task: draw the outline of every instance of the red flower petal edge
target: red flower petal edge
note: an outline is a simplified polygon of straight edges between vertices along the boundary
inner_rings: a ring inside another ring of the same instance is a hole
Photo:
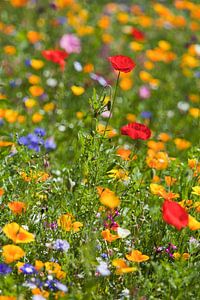
[[[162,207],[162,213],[163,219],[166,223],[171,225],[175,227],[179,230],[180,230],[188,225],[189,219],[188,213],[186,211],[183,207],[176,202],[167,200],[165,200]]]
[[[121,72],[127,73],[131,71],[135,67],[135,63],[130,57],[121,55],[118,55],[114,56],[108,57],[108,59],[111,63],[114,69]]]
[[[140,139],[145,140],[149,139],[151,135],[151,131],[150,130],[146,125],[134,122],[135,123],[130,123],[126,125],[121,128],[121,134],[123,135],[127,135],[133,139]]]

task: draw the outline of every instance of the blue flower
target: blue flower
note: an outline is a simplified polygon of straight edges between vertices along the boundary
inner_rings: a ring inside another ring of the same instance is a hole
[[[46,131],[42,128],[39,128],[39,127],[34,130],[35,135],[36,133],[37,135],[42,137],[46,135]]]
[[[48,151],[56,149],[56,145],[53,138],[48,138],[45,142],[45,149]]]
[[[0,263],[0,275],[4,275],[8,274],[12,272],[12,268],[6,264],[4,263]]]
[[[54,249],[59,250],[66,252],[67,252],[70,247],[69,243],[65,240],[58,239],[54,242],[53,247]]]
[[[143,118],[150,119],[152,117],[152,113],[149,111],[145,111],[141,112],[141,117]]]
[[[37,273],[36,269],[35,268],[35,267],[30,264],[26,263],[28,264],[25,264],[19,269],[25,274],[31,275]]]

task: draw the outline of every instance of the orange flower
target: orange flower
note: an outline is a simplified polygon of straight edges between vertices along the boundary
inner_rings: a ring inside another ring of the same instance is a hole
[[[152,151],[154,152],[150,152],[146,159],[146,162],[149,167],[152,168],[159,170],[162,170],[167,168],[168,166],[169,160],[168,156],[166,152],[156,152]]]
[[[42,87],[35,85],[34,85],[30,87],[29,90],[33,97],[34,96],[39,97],[40,96],[44,93],[44,89]]]
[[[8,203],[8,206],[13,213],[16,214],[22,214],[24,211],[25,213],[26,207],[25,203],[19,201],[15,201],[13,202]]]
[[[0,188],[0,198],[4,193],[4,189],[2,188]]]
[[[117,151],[117,155],[119,155],[122,159],[127,161],[130,160],[131,150],[122,148],[119,148]]]
[[[0,300],[15,300],[18,299],[14,296],[0,296]]]
[[[104,240],[109,241],[107,242],[112,242],[119,238],[119,237],[120,236],[111,234],[109,229],[107,229],[103,231],[102,230],[101,234]]]
[[[178,150],[184,150],[189,148],[190,146],[191,148],[191,143],[188,141],[184,139],[176,138],[174,141],[175,144]]]
[[[171,176],[165,176],[165,181],[167,185],[168,187],[169,185],[169,187],[173,185],[177,180],[176,178],[172,178]]]
[[[38,32],[34,31],[30,31],[27,33],[27,37],[30,43],[34,44],[35,43],[42,39],[42,35]]]
[[[129,267],[125,261],[126,260],[120,259],[114,259],[112,262],[113,266],[117,267],[116,268],[116,273],[117,275],[121,275],[127,273],[134,272],[138,270],[137,267]]]
[[[22,7],[26,5],[28,1],[29,0],[10,0],[12,6],[17,7]]]
[[[115,194],[115,193],[107,188],[97,187],[97,190],[100,197],[100,202],[104,205],[112,209],[113,208],[114,208],[120,205],[120,200]]]
[[[34,235],[31,233],[30,233],[21,227],[17,223],[13,222],[8,224],[3,227],[3,231],[7,237],[11,239],[14,243],[28,243],[34,241]]]
[[[143,262],[149,260],[149,256],[141,254],[143,253],[137,250],[132,250],[131,253],[126,255],[126,258],[130,261],[136,262],[140,263],[138,262]]]
[[[25,255],[25,253],[19,246],[13,245],[6,245],[2,247],[3,251],[2,255],[4,259],[5,262],[7,263],[11,263],[21,258]]]

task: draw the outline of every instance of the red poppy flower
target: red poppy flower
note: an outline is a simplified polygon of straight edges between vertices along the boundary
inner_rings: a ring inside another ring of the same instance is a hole
[[[131,71],[135,67],[135,63],[134,62],[130,57],[121,55],[118,55],[114,56],[108,57],[108,59],[111,63],[114,69],[121,72],[127,73]]]
[[[64,69],[65,63],[64,59],[68,57],[68,53],[67,53],[63,50],[46,50],[42,51],[42,53],[43,57],[50,61],[51,61],[60,65],[62,70]]]
[[[183,207],[176,202],[167,200],[165,200],[162,207],[162,212],[163,220],[167,223],[175,227],[179,230],[188,225],[189,219],[188,213],[186,211]]]
[[[145,37],[144,33],[139,30],[135,28],[132,28],[132,29],[131,33],[135,40],[141,41],[145,39]]]
[[[134,122],[135,123],[130,123],[126,125],[121,128],[121,134],[123,135],[127,135],[133,139],[139,139],[146,140],[151,136],[151,132],[149,128],[143,124],[138,123]]]

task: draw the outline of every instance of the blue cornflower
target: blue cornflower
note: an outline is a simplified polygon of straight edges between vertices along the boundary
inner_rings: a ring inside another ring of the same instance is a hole
[[[58,281],[59,280],[53,279],[48,279],[45,284],[45,286],[46,286],[52,291],[56,291],[61,290],[59,291],[67,292],[68,290],[67,286],[66,286]]]
[[[39,128],[39,127],[34,130],[35,135],[36,133],[37,135],[42,137],[46,135],[46,131],[42,128]]]
[[[18,139],[18,143],[21,145],[28,146],[29,142],[29,140],[27,136],[23,136]]]
[[[12,272],[12,268],[6,264],[4,263],[0,263],[0,275],[4,275],[8,274]]]
[[[26,263],[28,264],[25,264],[19,269],[25,274],[31,275],[37,273],[36,269],[35,268],[35,267],[30,264]]]
[[[145,111],[141,112],[141,117],[143,118],[150,119],[152,117],[152,113],[149,111]]]
[[[59,239],[58,239],[54,242],[53,247],[54,249],[59,250],[66,252],[68,251],[70,247],[69,243],[65,240]]]
[[[45,145],[44,145],[46,150],[49,151],[56,149],[56,143],[55,143],[53,138],[49,138],[45,141]]]

